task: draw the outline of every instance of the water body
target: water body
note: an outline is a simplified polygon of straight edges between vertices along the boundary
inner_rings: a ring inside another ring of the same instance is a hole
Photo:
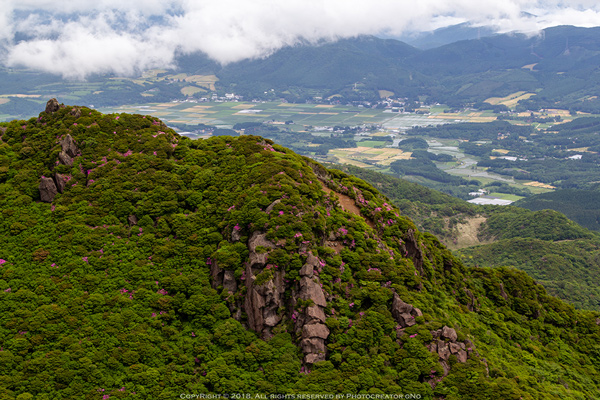
[[[514,183],[514,179],[511,177],[505,177],[501,175],[481,170],[473,169],[471,168],[477,165],[477,160],[471,156],[464,153],[456,146],[451,146],[445,145],[441,142],[435,139],[427,140],[429,147],[429,151],[435,154],[447,154],[455,157],[458,161],[458,165],[451,168],[439,168],[450,174],[466,177],[477,177],[486,178],[508,183]]]

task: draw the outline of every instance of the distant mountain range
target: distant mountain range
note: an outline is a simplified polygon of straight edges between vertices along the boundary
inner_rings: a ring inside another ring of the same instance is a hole
[[[355,101],[372,101],[390,95],[434,103],[445,103],[452,107],[480,104],[490,97],[504,97],[519,91],[534,93],[535,96],[519,101],[518,109],[562,108],[586,112],[600,112],[600,101],[596,96],[600,91],[600,28],[585,28],[562,26],[545,29],[535,36],[520,34],[484,35],[466,26],[458,26],[437,31],[412,43],[427,49],[420,49],[398,40],[364,36],[316,45],[305,44],[284,48],[265,58],[244,61],[223,66],[200,54],[180,56],[177,60],[177,68],[167,74],[217,75],[216,90],[221,94],[233,92],[247,99],[285,99],[291,102],[304,102],[319,97],[345,103]],[[110,76],[94,76],[80,86],[51,75],[28,70],[6,69],[0,69],[0,94],[40,94],[44,97],[61,96],[95,106],[168,101],[183,98],[182,88],[195,83],[182,80],[135,80]],[[35,112],[41,105],[25,99],[13,99],[10,104],[0,104],[0,114],[15,115],[16,110]],[[207,96],[207,89],[198,83],[195,97]],[[442,39],[452,40],[470,38],[431,48]]]
[[[203,55],[187,56],[179,61],[180,71],[191,73],[215,73],[220,79],[221,87],[245,94],[259,93],[272,89],[283,94],[293,92],[296,87],[307,94],[312,90],[321,90],[326,97],[337,94],[350,98],[361,97],[376,97],[378,90],[391,91],[400,96],[411,97],[421,96],[435,101],[451,103],[478,102],[493,96],[505,96],[516,91],[531,91],[538,94],[526,103],[529,107],[543,107],[558,106],[586,111],[600,107],[597,99],[593,98],[600,87],[600,28],[581,28],[569,26],[560,26],[543,30],[536,37],[522,34],[504,34],[459,41],[423,51],[398,40],[366,36],[313,46],[303,45],[285,48],[266,58],[244,61],[221,67],[209,61]]]

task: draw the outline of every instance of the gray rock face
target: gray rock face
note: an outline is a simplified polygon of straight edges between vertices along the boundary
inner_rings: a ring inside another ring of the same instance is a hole
[[[72,166],[73,164],[73,160],[68,154],[63,151],[62,150],[59,154],[58,159],[59,157],[59,164],[63,165]]]
[[[60,109],[60,105],[57,99],[55,98],[53,98],[49,100],[46,105],[45,112],[49,114],[53,113],[59,110]]]
[[[65,138],[64,138],[59,142],[62,148],[62,151],[65,153],[70,157],[76,157],[79,151],[79,149],[70,134],[67,134]]]
[[[56,186],[58,190],[59,193],[63,193],[65,189],[68,176],[66,175],[55,173],[54,177],[55,179]]]
[[[450,349],[448,343],[447,343],[443,341],[438,341],[437,344],[437,352],[439,355],[440,359],[447,361],[449,357],[451,354]]]
[[[244,303],[244,308],[248,317],[248,324],[251,329],[262,334],[263,338],[268,338],[270,335],[270,328],[278,324],[282,320],[282,315],[278,312],[280,308],[284,306],[284,302],[283,295],[285,291],[285,286],[284,281],[285,271],[280,271],[274,272],[273,278],[259,286],[254,284],[255,276],[251,266],[247,266],[245,274],[247,291]]]
[[[312,279],[307,277],[302,277],[300,285],[301,288],[300,293],[300,298],[307,300],[313,300],[314,304],[320,306],[325,307],[327,304],[323,291],[319,284]]]
[[[232,231],[231,237],[231,241],[234,242],[236,242],[240,240],[241,239],[241,235],[240,231],[234,228]]]
[[[307,338],[302,340],[301,345],[302,349],[304,353],[318,353],[325,352],[325,347],[324,340],[317,338]]]
[[[41,201],[49,203],[53,201],[54,198],[58,192],[57,188],[52,178],[42,177],[40,182],[39,189]]]
[[[267,214],[271,212],[275,206],[275,205],[280,203],[282,201],[279,199],[277,200],[276,200],[268,206],[265,210],[265,211]]]
[[[455,342],[457,339],[457,335],[456,331],[452,328],[445,326],[444,326],[441,333],[443,338],[447,338],[448,339],[452,342]]]
[[[313,266],[308,264],[304,264],[299,273],[300,276],[312,278],[314,272],[314,268]]]
[[[264,253],[259,251],[257,253],[257,249],[260,245],[260,247],[268,249],[273,249],[277,247],[274,243],[267,239],[265,233],[259,232],[258,231],[253,233],[249,239],[248,243],[249,251],[249,262],[250,266],[257,266],[261,267],[265,265],[267,261],[268,256],[268,252]]]
[[[328,328],[323,324],[312,324],[308,325],[304,325],[302,335],[305,338],[316,338],[325,339],[329,336],[330,332]]]
[[[237,289],[237,283],[235,278],[234,271],[226,270],[225,269],[223,276],[223,285],[224,289],[228,291],[228,292],[235,293]]]
[[[394,318],[402,328],[415,325],[416,323],[415,318],[418,316],[422,316],[422,312],[417,308],[405,302],[401,299],[397,293],[394,293],[392,304],[392,309],[391,311]]]
[[[306,309],[306,314],[308,321],[313,320],[323,322],[325,322],[326,318],[325,314],[322,308],[318,306],[314,305],[315,306],[311,306]]]
[[[463,363],[467,362],[468,356],[467,357],[467,352],[463,350],[460,350],[456,355],[459,362]]]
[[[79,118],[81,115],[81,109],[78,107],[73,107],[70,112],[70,115],[75,116],[77,118]]]

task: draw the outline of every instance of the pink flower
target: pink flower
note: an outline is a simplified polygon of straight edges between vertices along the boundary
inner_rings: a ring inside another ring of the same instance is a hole
[[[411,338],[415,338],[418,334],[414,334],[412,335],[408,336]]]
[[[284,211],[279,211],[279,215],[282,216],[280,215],[284,215]]]
[[[9,293],[13,291],[12,290],[11,288],[7,288],[9,289],[5,289],[5,292]]]
[[[82,260],[87,263],[88,263],[88,257],[82,257]]]
[[[7,262],[6,260],[2,259],[0,259],[0,265],[1,265]]]

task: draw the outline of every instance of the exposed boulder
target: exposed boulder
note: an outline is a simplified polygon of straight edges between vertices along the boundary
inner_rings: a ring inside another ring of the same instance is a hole
[[[129,216],[128,217],[128,222],[130,226],[132,226],[137,225],[138,221],[138,219],[135,215],[131,215]]]
[[[415,317],[422,316],[422,312],[417,308],[405,302],[401,299],[397,293],[394,293],[392,304],[392,309],[391,311],[394,318],[402,328],[415,325],[416,324]]]
[[[307,307],[306,310],[306,316],[308,321],[314,320],[316,321],[325,322],[326,318],[326,316],[323,310],[320,306],[314,305],[313,306]]]
[[[312,300],[314,304],[320,306],[325,307],[327,304],[325,296],[322,289],[319,284],[312,279],[307,277],[302,277],[300,285],[300,297],[304,300]]]
[[[53,201],[54,198],[58,192],[57,188],[52,178],[42,177],[40,182],[39,189],[41,201],[49,203]]]
[[[275,206],[277,204],[281,203],[281,200],[279,199],[277,199],[266,208],[265,211],[267,214],[271,212]]]
[[[312,324],[308,325],[304,325],[302,335],[305,338],[318,338],[325,339],[329,336],[330,332],[328,328],[323,324]]]
[[[259,232],[258,231],[253,233],[249,239],[248,243],[249,253],[249,262],[250,266],[262,266],[266,264],[268,256],[268,252],[257,251],[257,248],[260,247],[267,249],[273,249],[277,247],[274,243],[267,239],[265,233]]]
[[[235,293],[237,289],[237,283],[235,277],[234,271],[229,270],[225,270],[223,274],[223,286],[226,291],[233,293]]]
[[[59,193],[63,193],[65,189],[68,176],[63,174],[55,173],[54,177],[56,185],[57,188]]]
[[[305,277],[305,276],[311,278],[313,275],[314,271],[314,267],[311,265],[307,263],[308,264],[304,264],[302,268],[300,269],[299,274],[300,276]]]
[[[231,242],[238,242],[241,238],[241,234],[239,229],[237,229],[234,227],[231,234]]]
[[[442,338],[446,338],[450,340],[452,342],[456,342],[457,338],[457,334],[455,330],[456,329],[451,328],[447,326],[443,326],[441,334]]]
[[[73,160],[66,152],[62,151],[61,151],[58,156],[59,160],[59,164],[63,165],[72,166],[73,164]]]
[[[303,352],[308,354],[313,353],[322,353],[326,351],[324,340],[317,338],[306,338],[302,340],[301,345]]]
[[[439,356],[439,358],[445,361],[447,361],[449,357],[451,354],[450,350],[449,345],[447,342],[443,341],[438,341],[437,344],[437,352]]]
[[[79,151],[79,149],[70,134],[67,134],[65,138],[64,138],[59,142],[62,148],[62,151],[72,158],[77,156]]]
[[[56,98],[52,98],[47,102],[45,110],[46,113],[51,114],[59,110],[60,109],[60,105],[57,99]]]
[[[78,107],[73,107],[70,112],[69,114],[78,118],[81,116],[81,109]]]

